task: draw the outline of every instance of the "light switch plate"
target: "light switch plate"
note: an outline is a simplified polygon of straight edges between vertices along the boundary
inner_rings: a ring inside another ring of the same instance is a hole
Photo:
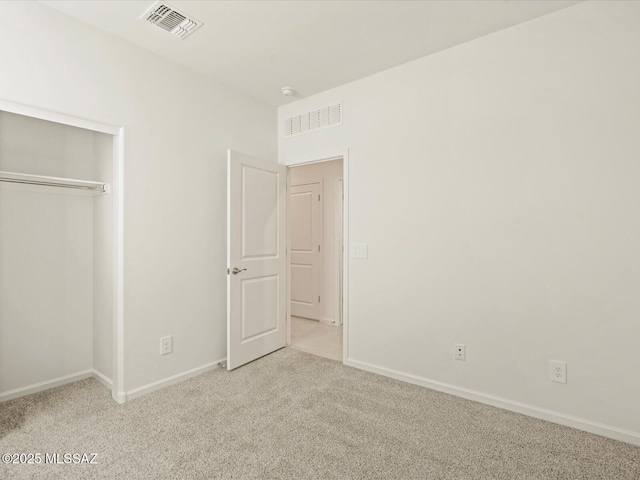
[[[356,259],[368,259],[368,244],[360,243],[352,243],[351,246],[351,258]]]

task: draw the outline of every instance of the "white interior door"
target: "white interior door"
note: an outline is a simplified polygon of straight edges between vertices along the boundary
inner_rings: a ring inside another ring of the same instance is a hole
[[[291,314],[295,316],[321,320],[321,258],[322,220],[321,183],[312,183],[307,184],[292,186],[290,196],[290,224],[291,266],[290,270],[291,286]]]
[[[286,168],[274,162],[253,158],[243,154],[229,150],[227,170],[228,176],[228,199],[227,252],[228,256],[227,309],[227,368],[231,370],[285,346],[286,338]]]

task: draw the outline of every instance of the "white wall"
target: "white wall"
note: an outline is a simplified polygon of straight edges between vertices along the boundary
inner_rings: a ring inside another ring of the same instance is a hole
[[[113,381],[113,272],[114,252],[113,237],[114,233],[113,198],[111,194],[93,197],[93,304],[93,333],[92,368],[109,379]],[[94,140],[93,160],[94,164],[94,180],[106,183],[113,186],[113,170],[114,136],[95,133]]]
[[[640,188],[640,135],[640,55],[640,2],[586,2],[280,108],[279,118],[336,100],[344,101],[344,126],[279,140],[280,163],[320,158],[348,146],[350,162],[350,241],[369,243],[369,260],[350,261],[349,359],[410,376],[422,382],[426,379],[626,430],[640,443],[639,384],[640,292]],[[568,385],[548,381],[548,359],[568,361]],[[467,344],[467,362],[454,361],[452,354],[454,343]]]
[[[41,187],[27,187],[2,183],[0,187],[0,395],[12,390],[92,369],[93,263],[93,197],[64,194],[58,189],[52,191]],[[93,178],[94,133],[83,130],[0,111],[0,170],[23,173],[76,178],[89,180]]]
[[[342,231],[341,226],[341,213],[339,209],[340,181],[343,176],[342,159],[297,167],[290,170],[290,182],[292,186],[305,183],[322,182],[323,228],[323,255],[321,295],[324,300],[321,303],[321,320],[325,323],[330,323],[340,324],[340,285],[341,261],[340,252]]]
[[[230,148],[260,157],[276,158],[275,109],[217,84],[184,68],[35,2],[0,2],[0,54],[3,60],[0,98],[110,124],[125,126],[124,245],[125,387],[127,391],[215,361],[225,356],[226,323],[225,206],[225,149]],[[174,335],[173,354],[159,356],[159,338],[166,335]]]

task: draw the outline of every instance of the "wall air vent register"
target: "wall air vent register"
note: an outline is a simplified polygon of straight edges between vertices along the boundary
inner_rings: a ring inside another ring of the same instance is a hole
[[[316,109],[289,117],[284,120],[284,136],[289,137],[314,131],[320,129],[342,125],[342,102],[337,102],[328,106]]]

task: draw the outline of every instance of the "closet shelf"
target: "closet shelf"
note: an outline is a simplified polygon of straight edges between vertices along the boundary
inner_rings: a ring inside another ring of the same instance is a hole
[[[65,188],[90,192],[96,194],[105,194],[109,193],[109,185],[101,182],[55,177],[26,174],[18,173],[14,172],[0,171],[0,183],[20,184],[37,186]]]

